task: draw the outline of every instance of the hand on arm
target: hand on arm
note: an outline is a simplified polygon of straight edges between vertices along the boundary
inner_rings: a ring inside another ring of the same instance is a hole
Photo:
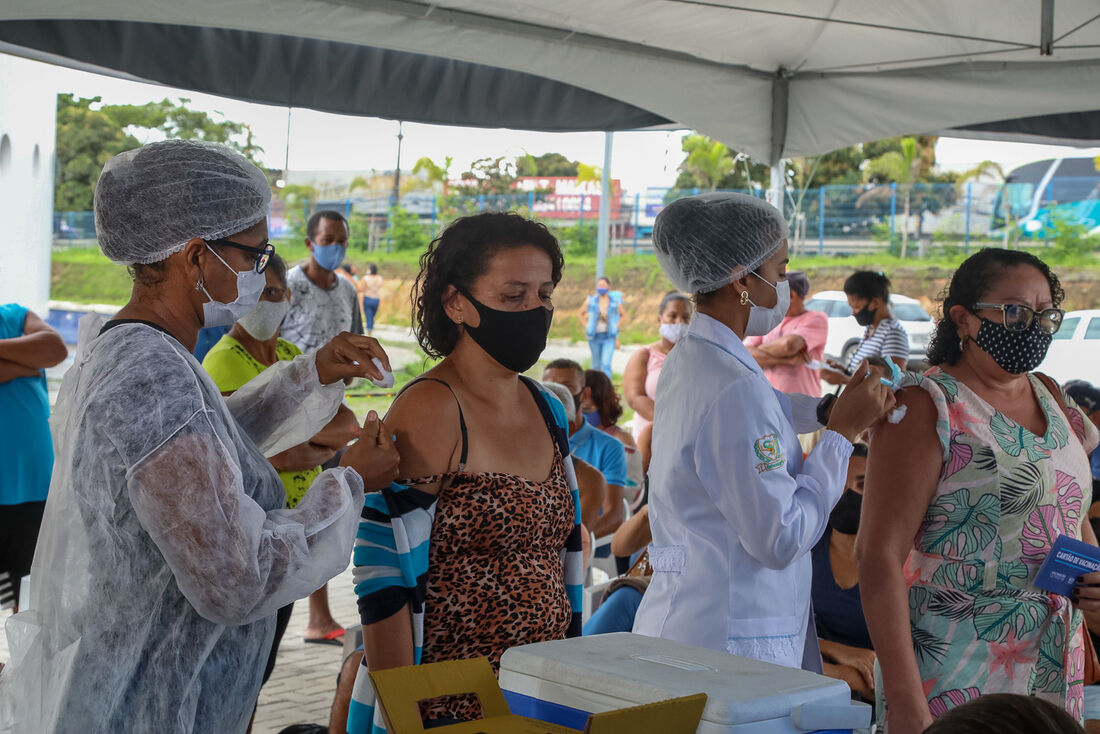
[[[27,311],[24,323],[24,336],[0,339],[0,360],[10,362],[36,370],[54,366],[61,363],[68,355],[67,347],[59,334],[32,311]]]
[[[823,660],[836,665],[849,667],[856,671],[862,684],[860,689],[874,691],[874,672],[875,654],[873,650],[855,647],[827,640],[821,639],[819,644]]]
[[[332,420],[319,432],[310,439],[309,443],[331,450],[335,452],[346,447],[349,442],[360,435],[362,430],[353,412],[345,404],[341,404]]]
[[[40,370],[36,368],[28,367],[12,361],[0,359],[0,384],[22,377],[33,377],[40,375]]]
[[[916,387],[899,392],[898,403],[907,407],[906,419],[899,424],[880,423],[871,445],[857,548],[861,595],[867,624],[881,668],[885,695],[890,702],[888,724],[892,734],[918,734],[932,722],[912,644],[908,590],[903,567],[913,547],[913,539],[935,494],[943,459],[935,427],[937,416],[931,397]]]
[[[847,389],[842,392],[833,405],[829,417],[827,428],[841,434],[850,441],[855,441],[865,430],[878,421],[895,406],[895,395],[891,390],[881,383],[879,379],[886,372],[881,368],[871,367],[863,360],[850,381]]]

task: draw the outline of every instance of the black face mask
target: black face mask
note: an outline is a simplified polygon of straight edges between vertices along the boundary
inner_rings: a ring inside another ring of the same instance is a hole
[[[466,332],[485,352],[502,366],[513,372],[522,373],[531,368],[545,349],[547,338],[554,311],[541,306],[525,311],[503,311],[489,308],[464,292],[464,296],[473,304],[480,317],[480,324],[477,328],[466,325]]]
[[[581,407],[583,394],[583,390],[582,393],[575,394],[572,396],[575,407],[575,411],[579,414],[582,412]]]
[[[869,302],[863,309],[853,314],[855,319],[860,326],[869,326],[874,322],[875,310],[871,309]]]
[[[1044,360],[1053,336],[1041,328],[1037,319],[1033,320],[1030,326],[1022,331],[1009,331],[1001,325],[982,317],[981,324],[975,342],[978,347],[990,355],[1001,368],[1011,374],[1020,374],[1032,371]]]
[[[853,535],[857,533],[860,522],[862,495],[848,488],[842,496],[830,514],[829,525],[837,532]]]

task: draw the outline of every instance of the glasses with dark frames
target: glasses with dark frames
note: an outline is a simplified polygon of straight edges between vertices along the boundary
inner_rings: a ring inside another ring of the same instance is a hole
[[[974,308],[994,309],[1002,311],[1003,324],[1007,331],[1023,331],[1028,329],[1037,317],[1041,329],[1053,336],[1061,327],[1065,311],[1057,308],[1049,308],[1038,311],[1022,304],[975,303]]]
[[[238,243],[225,239],[217,239],[213,240],[203,240],[208,245],[219,245],[233,248],[254,254],[256,257],[254,264],[255,273],[261,274],[265,271],[271,257],[275,252],[275,246],[269,243],[261,248],[252,247]]]

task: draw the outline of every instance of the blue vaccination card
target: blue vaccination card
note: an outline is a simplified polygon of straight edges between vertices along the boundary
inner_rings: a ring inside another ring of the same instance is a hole
[[[1051,551],[1038,571],[1034,583],[1036,587],[1064,596],[1070,596],[1079,576],[1091,572],[1100,571],[1100,548],[1071,538],[1066,535],[1060,535],[1055,541]]]

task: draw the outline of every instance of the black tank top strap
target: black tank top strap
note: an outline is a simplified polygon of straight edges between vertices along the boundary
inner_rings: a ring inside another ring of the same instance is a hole
[[[461,448],[460,459],[457,471],[464,472],[468,456],[468,431],[461,404],[450,385],[446,382],[437,378],[427,377],[420,377],[406,384],[398,394],[399,396],[412,386],[420,382],[427,381],[435,382],[443,385],[450,391],[456,402],[459,412],[459,417],[461,437]]]

